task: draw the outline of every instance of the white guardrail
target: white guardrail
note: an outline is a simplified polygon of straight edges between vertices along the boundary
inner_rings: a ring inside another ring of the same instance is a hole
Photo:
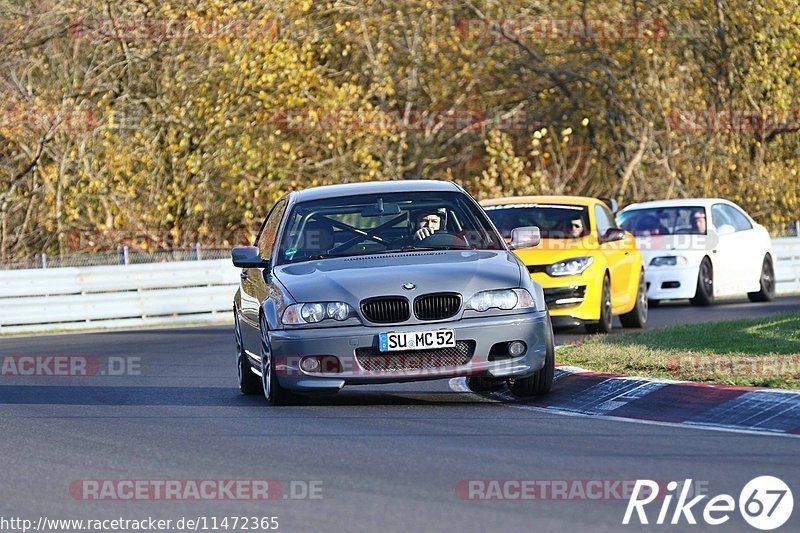
[[[227,321],[231,320],[232,299],[239,281],[238,271],[228,259],[130,265],[0,271],[0,333],[19,333],[43,331],[92,329]],[[800,292],[800,238],[773,238],[776,263],[777,292],[782,293]]]
[[[228,259],[126,265],[16,270],[0,271],[0,333],[17,333],[43,331],[128,327],[232,320],[232,303],[239,279],[238,271]]]
[[[775,255],[775,261],[776,291],[783,294],[787,293],[800,292],[800,237],[790,237],[788,238],[778,238],[772,239],[773,251]]]

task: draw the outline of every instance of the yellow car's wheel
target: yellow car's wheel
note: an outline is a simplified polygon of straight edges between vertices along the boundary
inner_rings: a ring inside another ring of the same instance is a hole
[[[613,324],[610,284],[610,279],[608,274],[604,275],[601,297],[600,319],[595,323],[590,323],[586,324],[586,330],[590,333],[608,333],[612,330]]]

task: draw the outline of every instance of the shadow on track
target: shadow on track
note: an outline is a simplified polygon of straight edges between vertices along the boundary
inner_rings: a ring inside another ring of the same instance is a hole
[[[19,404],[44,405],[125,406],[164,406],[247,407],[251,406],[271,407],[261,395],[245,396],[240,394],[236,388],[208,387],[143,387],[113,386],[109,387],[10,385],[0,387],[0,405]],[[415,390],[402,391],[394,390],[388,385],[386,390],[359,390],[356,385],[336,395],[330,395],[310,397],[305,405],[327,407],[344,406],[441,405],[485,403],[482,399],[473,395],[456,393],[451,391]]]

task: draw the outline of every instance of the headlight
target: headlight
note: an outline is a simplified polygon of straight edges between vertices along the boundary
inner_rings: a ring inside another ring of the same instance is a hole
[[[467,303],[466,308],[481,312],[485,312],[489,309],[496,308],[505,310],[534,308],[535,304],[534,300],[530,293],[525,289],[506,289],[502,290],[497,290],[483,291],[475,294]]]
[[[288,325],[301,325],[320,322],[326,319],[332,319],[338,321],[343,321],[355,315],[354,309],[346,303],[342,302],[329,302],[325,303],[299,303],[288,306],[283,313],[282,323]]]
[[[688,259],[683,256],[678,256],[672,255],[670,256],[662,256],[654,257],[650,262],[650,266],[658,267],[661,266],[665,266],[688,265]]]
[[[582,274],[593,262],[593,257],[585,256],[587,257],[578,257],[572,258],[549,265],[546,269],[546,271],[549,275],[554,277],[565,276],[570,276]]]

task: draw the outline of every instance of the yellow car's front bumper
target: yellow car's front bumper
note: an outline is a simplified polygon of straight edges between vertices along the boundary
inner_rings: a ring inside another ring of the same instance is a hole
[[[530,267],[531,277],[543,287],[546,302],[551,316],[575,319],[572,323],[562,320],[554,320],[555,323],[560,323],[564,325],[579,325],[581,321],[596,321],[600,319],[602,289],[605,270],[592,265],[580,275],[559,277],[552,277],[543,271],[543,267]]]

